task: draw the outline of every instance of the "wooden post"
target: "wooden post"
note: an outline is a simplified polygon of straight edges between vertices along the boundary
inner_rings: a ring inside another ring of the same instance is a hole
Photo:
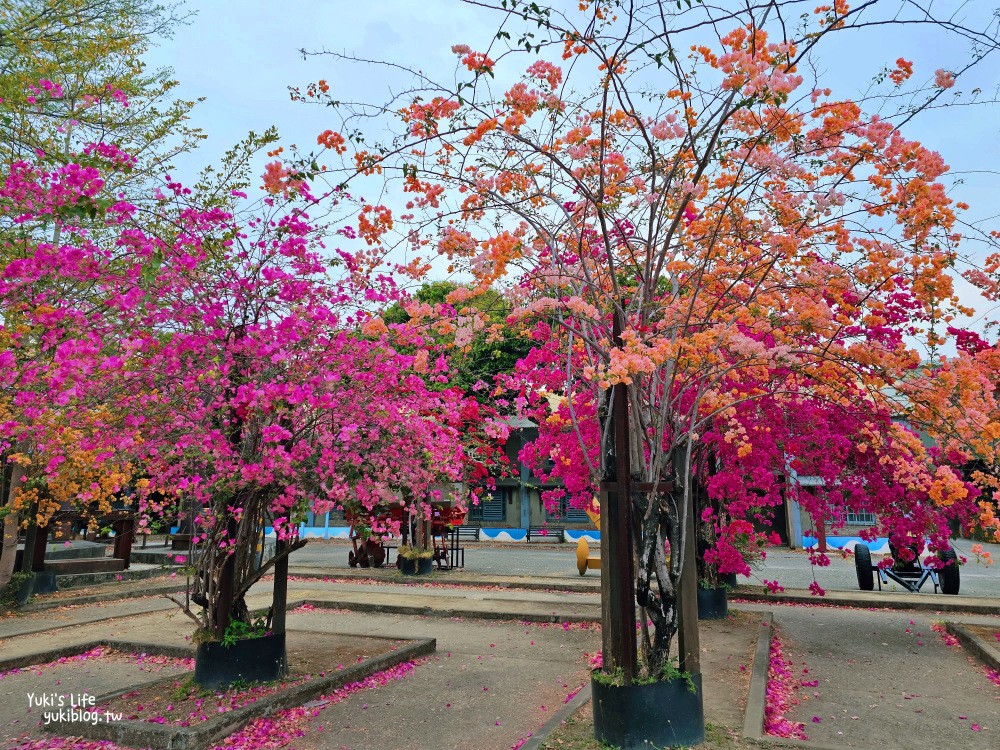
[[[288,555],[282,555],[288,544],[282,540],[276,540],[276,553],[278,557],[274,566],[274,576],[272,606],[273,617],[272,624],[272,632],[279,634],[285,633],[286,627],[286,618],[288,571]]]
[[[36,528],[36,535],[30,553],[31,557],[30,568],[30,572],[40,572],[44,570],[44,561],[49,531],[49,527],[45,526]],[[26,543],[24,554],[25,558],[29,556],[29,549]]]
[[[695,506],[694,493],[699,489],[692,485],[693,480],[684,449],[679,447],[674,449],[672,462],[678,481],[677,485],[682,497],[687,496],[688,501],[681,504],[681,509],[684,513],[683,567],[680,575],[678,598],[678,633],[679,669],[693,675],[700,674],[700,650],[697,605],[697,546],[696,541],[697,527],[694,510]]]
[[[826,554],[827,550],[826,527],[824,519],[817,519],[818,552]]]
[[[622,669],[625,685],[631,685],[636,673],[637,662],[634,560],[631,533],[631,486],[629,447],[628,385],[619,382],[610,390],[613,427],[613,465],[608,465],[609,474],[613,471],[613,482],[604,482],[605,497],[601,504],[602,532],[601,558],[602,572],[602,615],[605,627],[605,664]],[[614,345],[621,348],[622,321],[620,313],[616,308],[613,325]]]
[[[126,570],[130,567],[130,560],[132,547],[134,539],[134,530],[135,522],[133,517],[116,520],[113,525],[116,533],[113,556],[118,559],[124,560],[124,566]]]
[[[21,568],[22,572],[29,572],[42,570],[44,563],[44,558],[47,534],[42,535],[42,542],[41,557],[37,567],[35,562],[38,555],[36,548],[39,530],[37,525],[38,505],[37,501],[30,506],[29,515],[30,524],[26,533],[24,549],[22,555]]]

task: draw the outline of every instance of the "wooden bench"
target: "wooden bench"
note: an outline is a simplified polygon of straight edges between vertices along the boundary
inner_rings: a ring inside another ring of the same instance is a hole
[[[533,536],[545,540],[559,542],[563,542],[563,534],[565,530],[565,526],[542,525],[544,526],[529,526],[527,533],[527,541],[530,542]]]
[[[480,526],[461,525],[454,527],[454,530],[457,534],[459,541],[479,541]]]

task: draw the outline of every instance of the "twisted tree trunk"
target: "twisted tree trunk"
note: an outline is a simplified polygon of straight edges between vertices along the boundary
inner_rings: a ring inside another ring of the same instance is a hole
[[[1,485],[5,491],[0,498],[6,501],[2,507],[8,510],[3,519],[3,530],[2,551],[0,551],[0,588],[6,586],[10,581],[14,571],[20,516],[19,512],[13,508],[17,488],[21,485],[25,472],[21,464],[9,460],[3,469],[3,475],[8,480]],[[25,555],[31,554],[29,550],[25,550]]]

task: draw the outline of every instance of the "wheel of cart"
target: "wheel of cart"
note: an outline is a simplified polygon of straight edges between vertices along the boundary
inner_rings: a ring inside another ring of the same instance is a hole
[[[869,547],[865,543],[858,542],[854,548],[854,558],[859,589],[863,591],[870,591],[874,589],[875,581],[875,569],[871,561],[871,555]]]
[[[354,549],[348,553],[348,563],[351,568],[357,567],[366,568],[383,566],[386,558],[386,551],[380,542],[370,538],[362,540],[352,525],[348,533]]]
[[[386,561],[387,551],[381,539],[372,534],[372,520],[377,521],[380,528],[384,528],[391,516],[391,512],[384,512],[376,514],[369,518],[359,513],[349,512],[344,514],[350,526],[348,535],[352,545],[352,549],[348,554],[348,562],[350,567],[373,568],[382,567]]]
[[[954,550],[950,549],[937,554],[944,566],[938,570],[937,574],[940,588],[943,593],[949,595],[958,595],[960,588],[960,571],[957,556]]]

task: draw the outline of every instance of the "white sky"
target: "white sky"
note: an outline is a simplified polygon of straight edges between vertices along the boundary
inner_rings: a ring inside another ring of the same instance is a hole
[[[327,49],[370,58],[399,61],[421,69],[440,80],[451,81],[456,60],[449,47],[459,42],[483,50],[495,34],[499,17],[455,0],[293,0],[279,4],[271,0],[189,0],[186,7],[196,13],[188,26],[180,28],[149,55],[151,65],[172,67],[180,84],[178,95],[185,98],[207,97],[191,117],[209,136],[195,156],[180,162],[176,177],[190,183],[201,166],[213,162],[251,129],[258,132],[276,124],[284,142],[314,148],[316,135],[335,124],[329,110],[290,102],[286,87],[325,78],[338,98],[383,101],[387,83],[373,70],[356,69],[350,78],[340,79],[329,57],[304,58],[297,51]],[[883,66],[891,66],[899,55],[913,61],[916,81],[930,80],[936,68],[955,69],[969,48],[965,42],[928,27],[884,28],[831,38],[820,59],[820,70],[835,96],[857,96]],[[952,195],[973,205],[968,216],[980,222],[1000,213],[996,205],[1000,190],[1000,176],[992,172],[1000,162],[1000,120],[996,106],[955,108],[922,114],[904,133],[941,152],[956,177],[965,182],[952,190]],[[954,88],[966,94],[978,87],[988,99],[1000,86],[1000,57],[999,53]],[[959,18],[974,26],[988,22],[991,2],[944,0],[933,5],[941,12],[958,8]],[[970,245],[965,251],[981,257],[982,252]]]

